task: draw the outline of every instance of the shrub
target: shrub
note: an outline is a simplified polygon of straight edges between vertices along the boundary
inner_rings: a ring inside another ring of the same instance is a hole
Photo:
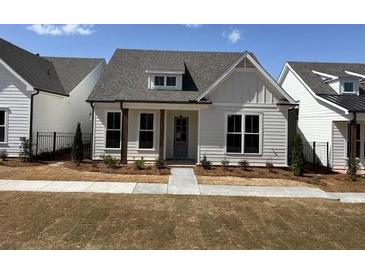
[[[156,160],[155,165],[155,167],[159,169],[161,169],[165,168],[165,161],[160,157]]]
[[[117,158],[113,157],[110,155],[101,155],[100,157],[103,161],[104,164],[108,166],[106,167],[112,168],[116,168],[119,160]]]
[[[210,170],[212,166],[211,162],[207,160],[206,154],[205,156],[204,154],[202,161],[201,159],[200,163],[205,170]]]
[[[221,160],[221,163],[224,170],[225,168],[225,170],[229,167],[229,163],[230,163],[228,159],[224,158],[225,159]]]
[[[145,161],[143,157],[142,156],[140,160],[136,160],[134,163],[134,164],[136,168],[136,169],[141,170],[145,169]]]
[[[31,161],[32,159],[32,146],[31,142],[28,138],[24,137],[20,137],[20,140],[21,142],[19,156],[22,161]]]
[[[6,152],[5,151],[1,151],[3,152],[0,152],[0,160],[5,161],[6,160],[8,156]]]
[[[265,165],[266,167],[267,168],[268,168],[270,172],[271,172],[274,166],[272,162],[271,161],[267,161]]]
[[[238,162],[238,165],[242,168],[240,169],[247,170],[249,167],[249,165],[248,161],[244,160],[242,160]]]
[[[347,161],[347,167],[348,167],[347,171],[347,175],[349,176],[352,181],[356,181],[357,177],[357,174],[360,167],[359,159],[353,159],[350,157]]]
[[[293,173],[294,176],[302,176],[304,171],[303,168],[302,148],[302,142],[301,138],[299,134],[297,134],[294,139],[291,155],[291,164],[290,168]]]
[[[84,154],[82,138],[81,126],[79,122],[77,125],[76,133],[75,134],[71,152],[72,154],[72,160],[75,162],[82,162],[84,158]]]

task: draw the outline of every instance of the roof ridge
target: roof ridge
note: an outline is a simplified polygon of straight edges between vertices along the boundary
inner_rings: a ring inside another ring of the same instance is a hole
[[[306,64],[329,64],[334,65],[332,64],[345,65],[349,65],[347,64],[356,65],[365,65],[365,63],[361,63],[353,62],[354,63],[346,62],[342,62],[328,61],[324,62],[316,61],[287,61],[287,63],[291,63]]]
[[[246,50],[242,51],[205,51],[197,50],[199,51],[191,50],[172,50],[154,49],[140,49],[122,48],[116,48],[115,52],[120,51],[132,51],[151,52],[163,52],[182,53],[222,53],[226,53],[243,54],[246,52],[253,53]]]

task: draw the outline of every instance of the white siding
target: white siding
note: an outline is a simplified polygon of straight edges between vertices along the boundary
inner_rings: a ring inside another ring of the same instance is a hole
[[[26,86],[1,64],[0,66],[0,108],[8,111],[8,127],[7,144],[0,144],[0,151],[6,151],[9,157],[18,157],[19,155],[20,137],[29,137],[30,103],[31,92],[26,90]]]
[[[129,109],[128,130],[128,161],[138,160],[142,157],[147,161],[153,161],[158,158],[159,138],[159,125],[160,117],[159,110],[141,110]],[[112,155],[114,157],[120,158],[121,149],[106,149],[105,146],[106,122],[107,112],[121,112],[119,103],[111,103],[109,104],[95,104],[94,131],[94,148],[93,159],[100,160],[100,156],[104,154]],[[154,148],[150,150],[139,149],[138,146],[139,114],[143,112],[148,113],[154,113]]]
[[[299,101],[298,131],[302,136],[304,142],[329,142],[329,154],[330,164],[332,157],[331,152],[332,150],[331,145],[332,141],[331,137],[332,127],[332,120],[348,120],[345,116],[338,113],[333,107],[318,100],[312,95],[293,73],[289,70],[282,84],[282,86],[293,99]],[[321,155],[317,155],[321,161],[325,162],[325,154]]]
[[[200,128],[200,160],[205,155],[214,164],[220,164],[220,161],[226,157],[232,164],[236,164],[241,160],[247,160],[251,165],[258,166],[264,166],[268,160],[276,166],[286,166],[287,162],[287,111],[280,111],[277,107],[257,108],[247,108],[223,106],[213,106],[208,110],[201,110],[199,122]],[[262,148],[262,154],[258,155],[240,154],[241,155],[225,154],[225,144],[226,136],[225,132],[226,114],[231,112],[252,113],[257,113],[262,114],[262,127],[263,131]]]
[[[40,92],[38,95],[34,96],[33,125],[33,133],[35,136],[37,131],[50,132],[56,131],[59,132],[75,132],[78,121],[81,123],[82,131],[85,133],[90,133],[92,124],[91,119],[91,114],[92,110],[89,103],[85,102],[94,87],[104,68],[104,64],[101,64],[79,83],[72,91],[69,97],[61,96],[43,92]]]

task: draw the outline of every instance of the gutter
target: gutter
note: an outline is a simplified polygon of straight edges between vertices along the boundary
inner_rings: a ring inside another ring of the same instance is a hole
[[[115,100],[111,101],[105,100],[86,100],[86,102],[106,103],[126,102],[127,103],[156,103],[160,104],[164,103],[169,104],[212,104],[212,102],[206,101],[166,101],[147,101],[129,100],[125,100],[127,101],[121,100]]]
[[[30,111],[30,118],[29,135],[29,139],[31,144],[32,144],[33,134],[33,110],[34,100],[34,96],[38,95],[40,92],[40,90],[35,88],[33,89],[37,92],[32,94],[31,94]],[[31,151],[33,148],[33,146],[31,146]]]

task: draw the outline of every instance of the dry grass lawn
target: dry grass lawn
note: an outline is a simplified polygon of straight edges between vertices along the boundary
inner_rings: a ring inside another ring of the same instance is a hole
[[[7,249],[365,249],[365,204],[348,204],[318,199],[273,199],[259,198],[196,196],[81,194],[0,192],[0,249]]]
[[[206,170],[199,166],[193,167],[199,183],[206,184],[219,184],[242,185],[254,185],[277,186],[308,186],[319,187],[325,191],[334,192],[365,192],[365,176],[359,176],[357,182],[351,182],[346,174],[327,172],[324,170],[317,170],[316,173],[310,172],[306,172],[304,177],[299,177],[293,176],[291,172],[284,168],[275,168],[270,171],[266,168],[250,167],[247,171],[236,167],[229,167],[228,169],[224,169],[221,167],[214,167],[210,170]]]
[[[48,165],[35,165],[33,166],[22,167],[16,166],[0,166],[0,179],[36,180],[45,180],[68,181],[102,181],[125,182],[135,182],[158,183],[168,183],[168,175],[154,175],[132,174],[118,174],[89,171],[84,171],[76,169],[73,169],[62,166],[53,167]]]

